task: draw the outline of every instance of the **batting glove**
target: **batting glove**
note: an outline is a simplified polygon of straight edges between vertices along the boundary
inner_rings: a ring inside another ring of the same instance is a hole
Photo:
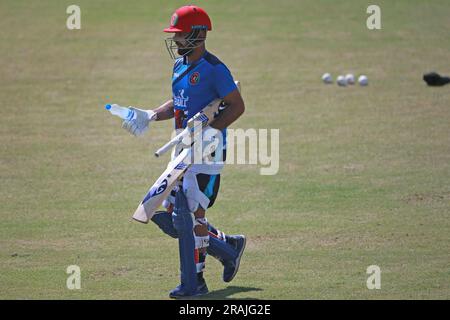
[[[151,110],[143,110],[133,107],[129,108],[135,112],[135,117],[131,120],[123,120],[122,127],[130,133],[136,136],[139,136],[146,132],[149,128],[149,123],[156,119],[156,113]]]

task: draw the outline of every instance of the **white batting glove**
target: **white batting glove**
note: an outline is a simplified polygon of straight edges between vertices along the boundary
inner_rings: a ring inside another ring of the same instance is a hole
[[[149,128],[150,122],[156,120],[156,113],[152,110],[143,110],[133,107],[129,108],[135,112],[135,117],[131,120],[123,120],[122,127],[130,133],[136,136],[139,136],[145,133]]]

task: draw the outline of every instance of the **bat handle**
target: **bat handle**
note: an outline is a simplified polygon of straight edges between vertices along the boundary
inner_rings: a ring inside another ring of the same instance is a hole
[[[170,148],[177,144],[176,141],[170,141],[170,142],[166,144],[160,148],[155,152],[155,156],[158,157],[162,155],[167,152]]]
[[[180,143],[185,136],[190,131],[188,131],[185,129],[171,140],[160,148],[155,152],[155,156],[158,157],[170,150],[172,147]]]

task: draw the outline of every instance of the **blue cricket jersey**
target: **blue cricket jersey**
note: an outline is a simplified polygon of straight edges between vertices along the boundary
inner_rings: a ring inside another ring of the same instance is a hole
[[[175,122],[175,129],[185,128],[188,120],[201,110],[212,101],[219,98],[222,99],[237,88],[233,78],[229,70],[218,58],[207,51],[206,50],[202,57],[191,64],[185,64],[182,57],[178,58],[175,62],[172,77],[172,90],[174,106]],[[224,149],[226,145],[226,129],[222,130]]]

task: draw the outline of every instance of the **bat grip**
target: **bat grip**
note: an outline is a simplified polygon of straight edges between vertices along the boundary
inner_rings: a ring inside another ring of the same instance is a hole
[[[176,142],[174,141],[169,141],[171,142],[167,143],[155,152],[155,156],[158,157],[162,155],[167,152],[170,148],[176,144]]]

